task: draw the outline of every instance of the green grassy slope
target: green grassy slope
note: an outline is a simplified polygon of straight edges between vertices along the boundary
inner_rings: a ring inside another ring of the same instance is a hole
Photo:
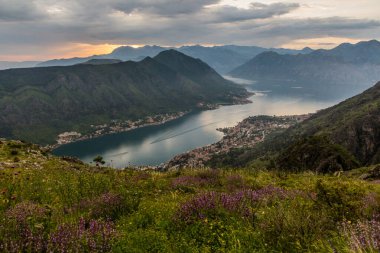
[[[357,178],[376,169],[366,168],[338,176],[303,173],[269,172],[248,167],[243,170],[185,170],[161,173],[129,170],[116,170],[85,165],[78,161],[54,157],[46,154],[36,146],[15,141],[0,141],[0,250],[8,252],[113,252],[334,252],[349,252],[361,250],[378,250],[380,222],[376,217],[380,210],[380,185],[374,181],[365,181]]]

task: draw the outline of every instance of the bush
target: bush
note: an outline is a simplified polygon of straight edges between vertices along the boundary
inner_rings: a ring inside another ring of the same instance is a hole
[[[363,198],[365,197],[364,190],[353,185],[349,183],[339,182],[335,182],[330,184],[325,182],[319,179],[315,186],[316,197],[315,208],[320,209],[326,210],[327,214],[332,218],[334,222],[338,222],[346,219],[351,221],[356,220],[360,216],[363,206]]]
[[[108,192],[97,197],[89,200],[85,199],[80,202],[77,206],[72,209],[82,211],[88,211],[88,216],[92,219],[105,218],[114,221],[120,217],[124,215],[128,214],[138,209],[138,207],[140,200],[139,196],[129,195],[122,196],[124,195]]]
[[[255,229],[260,231],[260,238],[259,240],[269,248],[277,252],[313,252],[312,245],[319,240],[324,240],[329,237],[329,234],[334,230],[335,226],[333,222],[325,212],[314,208],[312,200],[303,198],[297,198],[295,199],[288,199],[284,201],[278,201],[273,206],[269,206],[260,210],[258,213]]]
[[[358,167],[359,163],[353,155],[342,146],[331,143],[326,137],[314,136],[299,141],[293,144],[284,151],[278,158],[277,163],[279,169],[291,171],[300,171],[311,170],[320,173],[327,173],[350,170]]]
[[[17,150],[11,150],[10,153],[12,156],[15,156],[19,154],[19,151]]]

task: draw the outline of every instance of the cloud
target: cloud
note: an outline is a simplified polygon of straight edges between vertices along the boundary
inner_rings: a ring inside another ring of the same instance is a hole
[[[327,18],[292,19],[278,20],[267,23],[260,30],[254,29],[257,36],[264,38],[271,38],[275,40],[285,42],[285,40],[291,40],[303,38],[308,38],[329,37],[333,36],[338,37],[350,37],[370,35],[372,30],[376,30],[379,31],[380,27],[380,20],[357,19],[337,17],[330,17]],[[251,30],[248,25],[245,29]],[[378,33],[373,35],[377,36],[380,34]]]
[[[225,22],[232,22],[248,20],[257,19],[265,19],[286,14],[300,7],[299,3],[282,3],[264,4],[255,2],[250,4],[250,6],[248,9],[233,7],[235,6],[222,6],[214,8],[210,8],[206,14],[209,16],[212,21],[224,23]]]
[[[0,0],[0,21],[24,21],[37,20],[43,18],[46,14],[38,6],[35,1],[31,0],[26,1],[24,0]]]
[[[140,12],[145,12],[157,14],[162,15],[171,15],[188,14],[196,12],[202,10],[206,6],[216,4],[221,1],[219,0],[164,0],[154,0],[156,1],[148,0],[131,0],[127,1],[112,1],[108,4],[114,9],[124,12],[128,14],[135,11]]]
[[[66,52],[70,51],[70,46],[78,43],[98,45],[103,44],[158,44],[162,45],[201,44],[229,44],[258,45],[270,47],[282,45],[298,39],[333,37],[356,38],[380,38],[380,21],[363,18],[336,17],[318,18],[304,18],[294,15],[304,8],[301,0],[294,0],[301,3],[282,2],[267,4],[256,2],[244,6],[233,5],[234,1],[220,0],[72,0],[0,0],[0,60],[5,56],[18,55],[22,54],[44,59],[57,52],[57,58],[64,47]]]

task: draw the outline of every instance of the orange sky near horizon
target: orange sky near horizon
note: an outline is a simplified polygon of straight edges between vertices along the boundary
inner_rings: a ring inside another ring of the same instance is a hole
[[[126,45],[118,44],[98,44],[96,45],[80,43],[76,43],[58,47],[60,48],[48,48],[44,55],[42,59],[36,59],[36,55],[32,54],[7,55],[0,55],[0,61],[41,61],[53,59],[69,58],[78,57],[85,57],[94,55],[107,54],[111,53],[115,49],[121,46],[130,46],[136,48],[144,46],[145,45],[124,44]],[[334,37],[325,37],[323,38],[301,39],[292,41],[288,43],[278,46],[280,47],[292,49],[301,49],[305,47],[310,47],[314,49],[320,49],[318,48],[328,49],[332,48],[342,43],[348,42],[349,43],[356,43],[360,41],[359,39],[355,39]],[[203,44],[201,45],[209,47],[213,46],[217,46],[220,44]],[[173,45],[176,46],[182,46],[180,45]]]
[[[35,54],[23,54],[21,53],[17,55],[11,54],[13,55],[0,55],[0,61],[40,61],[45,60],[66,58],[81,57],[85,57],[93,55],[107,54],[112,52],[116,48],[124,45],[106,44],[100,44],[96,45],[81,43],[73,43],[75,44],[70,44],[56,48],[47,48],[43,58],[37,60]],[[134,47],[139,47],[144,45],[128,45]]]
[[[306,47],[329,49],[345,42],[354,43],[376,39],[380,40],[380,21],[379,16],[380,0],[224,0],[190,1],[167,0],[161,1],[148,0],[144,1],[127,1],[123,0],[107,1],[98,1],[96,5],[92,4],[93,0],[36,0],[4,1],[0,0],[0,61],[44,61],[54,59],[81,57],[103,54],[108,54],[121,45],[136,47],[147,45],[154,45],[174,47],[198,44],[205,46],[214,46],[224,44],[299,49]]]

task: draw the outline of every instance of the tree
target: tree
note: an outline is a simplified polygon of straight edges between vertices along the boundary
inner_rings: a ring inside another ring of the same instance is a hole
[[[105,163],[105,162],[102,156],[98,155],[98,156],[93,159],[93,160],[96,164],[96,166],[100,166],[98,165],[100,164],[104,165]]]

